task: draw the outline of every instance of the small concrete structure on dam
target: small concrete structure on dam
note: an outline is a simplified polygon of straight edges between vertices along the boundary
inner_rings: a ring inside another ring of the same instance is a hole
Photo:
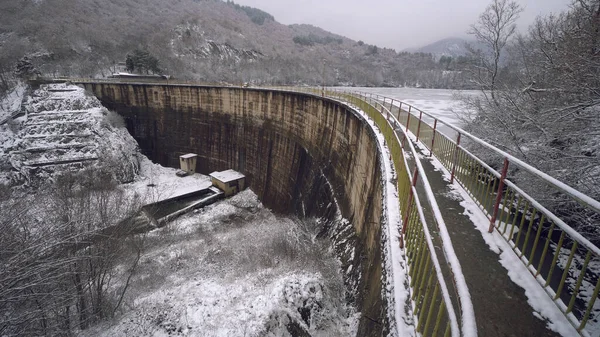
[[[382,243],[383,199],[381,158],[375,133],[362,116],[342,103],[322,97],[292,92],[246,88],[124,83],[80,83],[91,93],[100,99],[104,106],[118,112],[125,120],[129,131],[138,142],[144,154],[156,162],[166,166],[179,167],[180,156],[187,153],[198,154],[196,171],[204,174],[231,169],[241,172],[246,176],[246,183],[259,197],[265,206],[279,212],[293,212],[302,217],[317,216],[332,220],[338,212],[353,224],[357,236],[349,243],[356,246],[356,256],[342,258],[343,267],[353,266],[350,277],[358,282],[357,308],[361,313],[358,336],[379,336],[389,328],[382,278]]]

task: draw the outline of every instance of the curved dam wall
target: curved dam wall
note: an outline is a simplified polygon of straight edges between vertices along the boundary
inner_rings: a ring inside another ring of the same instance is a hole
[[[279,212],[294,212],[300,216],[332,216],[332,209],[338,208],[342,215],[352,223],[356,234],[352,241],[355,246],[355,255],[342,263],[344,268],[351,265],[359,289],[355,304],[362,313],[358,336],[380,336],[388,330],[385,299],[382,294],[381,231],[383,203],[382,174],[376,136],[364,119],[349,107],[335,101],[316,96],[292,92],[245,88],[123,83],[80,83],[91,93],[98,97],[105,106],[123,116],[132,135],[139,143],[143,153],[162,165],[178,168],[180,155],[191,152],[198,154],[197,171],[204,174],[231,168],[245,173],[249,185],[267,207]]]

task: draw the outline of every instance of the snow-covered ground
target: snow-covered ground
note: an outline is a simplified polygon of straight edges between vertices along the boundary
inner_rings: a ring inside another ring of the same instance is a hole
[[[323,229],[319,219],[301,220],[293,216],[277,216],[263,206],[252,191],[246,190],[237,195],[175,219],[164,227],[142,235],[146,247],[123,304],[115,318],[78,333],[84,336],[157,336],[176,335],[199,336],[276,336],[297,335],[304,331],[313,336],[346,336],[355,335],[360,316],[346,300],[357,296],[347,292],[339,259],[336,255],[330,238],[316,236]],[[39,184],[49,184],[56,175],[68,170],[78,172],[82,167],[60,164],[66,161],[88,158],[92,166],[106,163],[122,183],[119,187],[131,197],[139,196],[142,203],[154,202],[211,186],[209,177],[198,174],[181,178],[175,175],[176,170],[155,164],[139,153],[136,142],[128,133],[122,120],[115,114],[101,107],[96,98],[89,96],[79,87],[62,84],[45,86],[26,99],[26,115],[10,122],[0,128],[0,182],[23,187],[17,190],[24,197],[34,195],[37,188],[30,182],[37,179]],[[124,280],[129,266],[123,265],[116,268],[115,280]],[[339,217],[336,226],[348,226],[348,221]],[[123,284],[115,284],[111,288],[116,294]]]
[[[165,167],[155,163],[143,155],[140,155],[139,166],[139,173],[133,182],[121,185],[121,188],[132,193],[136,193],[144,199],[142,203],[146,204],[156,202],[206,188],[211,186],[210,177],[201,174],[197,174],[181,177],[176,176],[177,169]]]
[[[122,118],[104,108],[96,98],[86,94],[83,88],[67,84],[44,85],[23,100],[23,106],[14,102],[25,115],[9,121],[0,127],[0,183],[15,185],[26,183],[33,186],[53,178],[57,172],[74,171],[93,166],[109,166],[119,181],[131,181],[138,169],[137,144],[123,126]]]
[[[19,83],[17,86],[7,93],[7,94],[0,102],[0,123],[10,116],[18,112],[21,108],[21,104],[26,88],[26,87],[23,83]]]
[[[113,321],[103,323],[79,334],[83,336],[156,336],[176,335],[197,336],[287,336],[299,331],[307,331],[313,336],[350,336],[355,334],[359,315],[345,303],[345,289],[337,261],[327,238],[315,239],[319,223],[275,215],[263,206],[252,191],[246,190],[233,197],[181,217],[164,227],[149,233],[146,239],[148,249],[144,254],[127,296],[123,312]]]

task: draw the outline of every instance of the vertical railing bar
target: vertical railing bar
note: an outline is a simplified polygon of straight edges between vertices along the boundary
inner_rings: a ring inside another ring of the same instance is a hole
[[[482,206],[486,213],[491,214],[491,213],[488,209],[488,203],[491,198],[490,197],[490,193],[492,189],[492,184],[496,185],[495,184],[495,180],[497,179],[491,179],[491,175],[487,169],[485,169],[485,178],[487,182],[487,185],[483,193],[482,198],[483,203]]]
[[[547,287],[550,283],[552,275],[557,263],[558,258],[560,254],[560,251],[562,247],[564,239],[566,233],[562,230],[561,234],[556,250],[554,257],[552,261],[548,275],[544,287]]]
[[[415,165],[415,167],[413,175],[413,179],[411,185],[412,186],[416,186],[417,181],[418,177],[418,169]],[[412,205],[413,194],[413,190],[411,187],[409,194],[409,200],[408,205]],[[403,232],[405,229],[405,227],[403,227]],[[418,160],[416,157],[415,160]]]
[[[502,193],[502,190],[498,189],[500,180],[495,178],[491,179],[492,183],[492,187],[490,191],[488,191],[486,203],[486,209],[493,209],[494,203],[494,196],[498,193]],[[498,223],[496,227],[498,231],[502,223],[502,212],[498,218],[497,217]],[[509,189],[508,188],[503,192],[504,196],[503,200],[506,202],[508,198]],[[505,204],[501,202],[502,206],[501,211],[505,213]],[[500,212],[500,207],[499,210]]]
[[[535,208],[533,208],[533,212],[530,220],[529,223],[528,229],[523,244],[521,252],[520,257],[523,257],[525,255],[525,251],[527,247],[529,242],[528,241],[535,221],[535,217],[537,214],[538,210]]]
[[[422,319],[422,315],[421,315],[423,310],[427,305],[428,300],[430,295],[431,295],[432,285],[433,287],[432,281],[436,278],[434,277],[429,277],[428,280],[426,291],[421,305],[418,311],[419,322],[418,323],[417,327],[417,331],[422,331],[424,320]]]
[[[516,193],[513,189],[509,188],[507,188],[508,195],[510,196],[506,199],[508,199],[508,203],[504,203],[505,212],[504,221],[504,229],[502,232],[503,236],[506,232],[506,230],[508,226],[508,223],[510,220],[511,211],[513,206],[514,199],[516,195]]]
[[[408,114],[406,114],[406,132],[408,132],[408,127],[410,124],[410,108],[411,108],[409,105],[408,110]]]
[[[457,164],[459,154],[458,154],[460,146],[461,134],[462,133],[458,133],[456,143],[456,145],[454,149],[453,160],[451,174],[451,178],[450,182],[451,184],[454,182],[456,166]]]
[[[451,326],[449,321],[448,321],[446,326],[446,330],[444,334],[444,337],[449,337],[451,333]]]
[[[459,160],[460,166],[459,175],[459,183],[463,185],[464,187],[465,177],[466,177],[467,165],[465,165],[467,161],[467,156],[466,152],[461,149],[459,153],[460,158]]]
[[[448,141],[445,136],[442,136],[442,140],[441,138],[442,144],[442,150],[441,157],[440,159],[443,165],[448,169],[448,155],[447,157],[448,151]]]
[[[418,263],[417,259],[419,259],[422,251],[420,244],[422,244],[424,235],[423,230],[420,226],[415,226],[419,224],[415,211],[414,206],[411,206],[409,213],[409,217],[407,221],[410,227],[415,228],[414,240],[412,257],[411,262],[413,264]],[[413,275],[415,274],[413,271]],[[414,269],[417,270],[419,269]]]
[[[580,274],[578,278],[570,300],[566,311],[567,314],[571,312],[574,306],[576,298],[583,280],[589,263],[592,255],[591,251],[588,250],[584,263],[580,271]]]
[[[452,169],[453,162],[454,148],[454,144],[452,140],[446,137],[447,147],[446,154],[447,168],[450,172]]]
[[[439,283],[437,282],[436,281],[434,291],[430,302],[424,327],[423,328],[423,335],[427,335],[427,331],[433,317],[433,314],[435,306],[435,301],[438,295],[439,291]]]
[[[402,111],[402,104],[404,103],[400,102],[398,109],[398,113],[397,120],[400,120],[400,116]]]
[[[436,336],[438,335],[441,324],[442,319],[444,315],[445,306],[445,302],[442,300],[441,299],[436,320],[436,324],[435,325],[432,333],[431,336]]]
[[[422,300],[421,300],[423,293],[426,289],[425,280],[430,279],[430,277],[427,277],[429,273],[429,270],[423,269],[422,271],[422,275],[423,275],[419,281],[420,282],[415,282],[416,286],[413,286],[414,290],[414,291],[412,299],[414,301],[415,305],[415,314],[418,318],[418,312],[420,307],[422,303]],[[415,278],[417,277],[416,275]]]
[[[416,136],[416,140],[418,143],[420,134],[422,120],[422,116],[423,112],[421,110],[420,113],[419,117],[417,131]]]
[[[540,260],[537,267],[535,276],[537,277],[541,272],[541,269],[547,253],[549,245],[551,241],[551,236],[555,226],[556,225],[552,222],[547,236],[545,245],[544,246]]]
[[[519,228],[519,232],[518,232],[516,240],[514,241],[515,245],[514,248],[518,248],[518,243],[522,234],[522,230],[526,219],[527,213],[529,209],[529,201],[527,201],[526,206],[524,209],[524,214],[523,212],[522,217]]]
[[[469,192],[470,192],[474,202],[477,204],[479,200],[476,200],[476,189],[477,187],[480,167],[478,162],[474,159],[473,160],[473,166],[474,164],[473,172],[471,178],[471,183]]]
[[[528,208],[528,201],[523,198],[523,196],[519,195],[517,206],[514,217],[513,218],[511,229],[511,230],[507,239],[510,241],[514,240],[512,239],[514,231],[520,210],[521,209],[520,207],[523,200],[527,201],[526,202],[524,209]]]
[[[434,149],[435,140],[437,124],[437,119],[434,119],[434,125],[432,133],[431,147],[429,156],[431,157]]]
[[[495,225],[496,217],[497,219],[498,208],[502,198],[502,193],[500,193],[504,186],[504,181],[507,175],[509,163],[508,158],[504,158],[504,163],[500,179],[500,182],[498,188],[499,192],[497,195],[496,202],[493,209],[492,214],[492,216],[490,220],[490,225],[487,231],[491,233]]]
[[[584,329],[586,325],[596,300],[597,300],[600,290],[600,278],[598,278],[598,280],[590,301],[587,306],[586,312],[584,314],[582,318],[581,323],[578,329],[576,330],[579,332]]]
[[[409,262],[412,265],[415,259],[416,249],[418,241],[418,237],[420,234],[417,227],[411,226],[407,224],[404,225],[408,228],[407,232],[410,237],[410,239],[407,246],[407,250]]]
[[[424,248],[425,244],[425,240],[420,238],[424,235],[419,235],[419,240],[417,245],[418,249],[417,253],[418,255],[414,261],[413,268],[414,266],[415,272],[413,276],[412,274],[412,279],[410,285],[412,287],[419,284],[420,280],[423,276],[423,268],[421,268],[423,263],[426,258],[426,249]]]
[[[428,253],[429,253],[428,249],[424,249],[425,253],[425,257],[426,259],[424,268],[422,268],[422,272],[420,276],[420,280],[416,283],[419,289],[420,294],[424,288],[425,284],[425,280],[429,277],[434,277],[434,275],[430,275],[429,271],[430,269],[431,259]]]
[[[534,256],[544,225],[545,218],[545,214],[543,214],[539,223],[538,228],[537,234],[535,238],[534,242],[527,266],[531,265],[533,261]]]
[[[570,266],[572,262],[574,255],[578,245],[578,241],[574,241],[573,244],[567,263],[564,269],[563,274],[555,295],[554,300],[560,298],[561,293],[565,283],[567,277],[569,272]]]
[[[478,163],[478,169],[476,179],[476,185],[474,189],[475,190],[474,197],[475,201],[480,205],[482,205],[481,196],[480,196],[482,188],[484,184],[484,183],[480,181],[482,174],[485,170],[484,166]]]

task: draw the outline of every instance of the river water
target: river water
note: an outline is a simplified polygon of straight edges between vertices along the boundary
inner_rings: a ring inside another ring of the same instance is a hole
[[[416,88],[379,88],[357,87],[344,87],[343,89],[372,93],[388,97],[411,105],[421,110],[434,116],[442,121],[461,128],[465,124],[461,117],[467,117],[466,109],[459,96],[469,96],[478,95],[480,91],[466,90],[430,89]],[[453,134],[449,128],[442,128],[443,133]],[[433,124],[432,120],[425,117],[424,120],[429,123]]]

